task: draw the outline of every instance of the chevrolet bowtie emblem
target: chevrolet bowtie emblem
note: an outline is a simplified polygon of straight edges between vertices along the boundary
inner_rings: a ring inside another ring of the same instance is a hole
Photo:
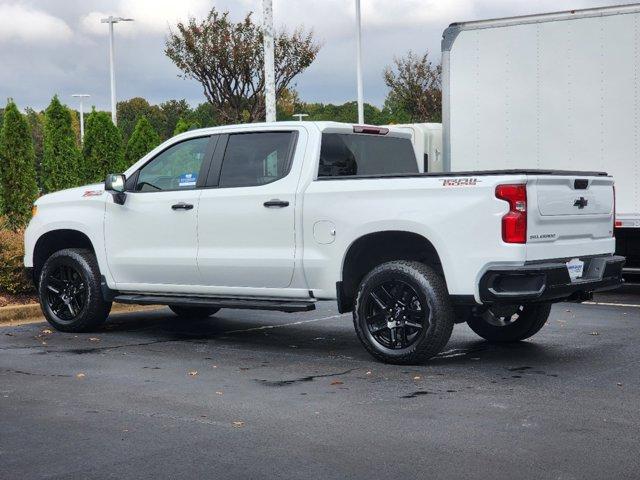
[[[583,197],[579,197],[581,198],[576,199],[573,205],[574,206],[579,207],[577,208],[582,209],[588,205],[588,200]]]

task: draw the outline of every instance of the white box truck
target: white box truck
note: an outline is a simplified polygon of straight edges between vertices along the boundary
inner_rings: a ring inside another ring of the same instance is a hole
[[[617,253],[626,256],[628,271],[640,272],[640,4],[635,4],[488,20],[454,23],[444,31],[442,43],[443,97],[443,147],[442,170],[447,171],[519,169],[603,170],[614,176],[616,188],[616,223]]]

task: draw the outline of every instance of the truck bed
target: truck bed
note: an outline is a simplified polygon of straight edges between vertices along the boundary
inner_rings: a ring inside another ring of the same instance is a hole
[[[560,170],[538,169],[503,169],[501,170],[481,170],[473,171],[439,172],[409,173],[390,174],[364,175],[325,177],[318,177],[318,180],[342,180],[365,179],[388,178],[403,178],[426,177],[468,177],[472,176],[507,175],[540,175],[563,176],[581,176],[585,177],[596,176],[609,176],[607,172],[597,171],[580,171]]]

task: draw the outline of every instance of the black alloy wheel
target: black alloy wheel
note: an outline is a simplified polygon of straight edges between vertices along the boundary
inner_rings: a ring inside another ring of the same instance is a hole
[[[420,296],[412,286],[402,280],[391,280],[379,284],[370,291],[363,304],[368,333],[375,342],[388,349],[404,349],[414,344],[424,330],[429,325],[431,308],[420,300]]]
[[[69,323],[78,317],[85,307],[87,303],[88,296],[86,284],[81,275],[76,269],[69,265],[61,264],[49,272],[44,280],[46,291],[46,299],[48,308],[57,318],[60,323]]]

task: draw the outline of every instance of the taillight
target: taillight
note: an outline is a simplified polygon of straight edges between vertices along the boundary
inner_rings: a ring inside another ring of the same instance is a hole
[[[496,198],[509,202],[509,212],[502,217],[502,238],[505,243],[526,243],[527,221],[527,207],[526,184],[506,184],[504,185],[498,185],[495,192]]]

